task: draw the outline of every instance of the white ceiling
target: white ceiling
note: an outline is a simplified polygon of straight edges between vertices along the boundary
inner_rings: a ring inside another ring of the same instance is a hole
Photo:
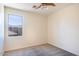
[[[5,6],[18,9],[25,10],[23,11],[35,12],[46,15],[50,15],[50,14],[55,12],[70,5],[72,4],[69,3],[54,3],[57,5],[54,7],[52,7],[48,9],[36,9],[32,8],[34,4],[35,5],[39,5],[41,3],[7,3],[3,5],[5,5]]]

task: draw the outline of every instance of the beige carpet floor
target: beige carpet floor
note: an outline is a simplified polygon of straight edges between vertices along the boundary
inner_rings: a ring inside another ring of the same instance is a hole
[[[56,47],[49,44],[42,44],[44,45],[40,45],[26,48],[19,49],[11,51],[6,52],[5,51],[4,56],[77,56],[71,53]]]

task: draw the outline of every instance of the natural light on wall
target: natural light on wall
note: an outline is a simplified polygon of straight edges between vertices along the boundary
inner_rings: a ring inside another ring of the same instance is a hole
[[[3,55],[3,46],[4,42],[3,44],[4,40],[4,10],[3,5],[0,4],[0,55]]]

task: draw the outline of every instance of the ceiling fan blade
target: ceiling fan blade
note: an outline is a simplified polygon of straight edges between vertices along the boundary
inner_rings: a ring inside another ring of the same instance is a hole
[[[36,9],[41,8],[41,5],[36,8]]]
[[[41,5],[37,7],[37,6],[34,5],[33,8],[37,9],[41,7]]]
[[[32,8],[36,8],[35,4]]]
[[[53,3],[41,3],[41,5],[46,5],[47,6],[48,5],[57,6]]]
[[[53,3],[50,5],[55,6],[57,6]]]

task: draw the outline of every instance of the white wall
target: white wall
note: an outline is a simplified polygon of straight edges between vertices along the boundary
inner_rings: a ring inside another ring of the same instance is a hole
[[[15,9],[9,8],[5,8],[5,29],[6,27],[5,32],[5,51],[17,49],[26,47],[31,46],[33,46],[41,44],[47,43],[47,20],[46,16],[41,15],[39,14],[27,12]],[[13,37],[8,37],[8,14],[12,14],[19,15],[23,16],[24,20],[23,18],[23,36]]]
[[[3,55],[4,51],[4,7],[1,3],[0,5],[0,56]]]
[[[48,39],[48,43],[56,46],[63,49],[75,54],[79,55],[79,7],[78,9],[79,5],[73,5],[68,7],[67,7],[53,14],[48,17],[48,23],[47,20],[47,16],[40,15],[35,13],[26,12],[10,8],[5,8],[5,29],[6,27],[5,32],[5,51],[16,49],[23,48],[25,47],[37,45],[47,43],[47,39]],[[10,37],[6,36],[8,35],[8,14],[9,14],[23,15],[24,16],[23,25],[23,36],[21,37]],[[47,31],[48,29],[48,33]],[[48,38],[47,36],[48,34]]]
[[[72,5],[61,10],[53,14],[48,17],[48,43],[56,46],[63,49],[73,53],[79,55],[79,5],[78,4],[76,5]]]

